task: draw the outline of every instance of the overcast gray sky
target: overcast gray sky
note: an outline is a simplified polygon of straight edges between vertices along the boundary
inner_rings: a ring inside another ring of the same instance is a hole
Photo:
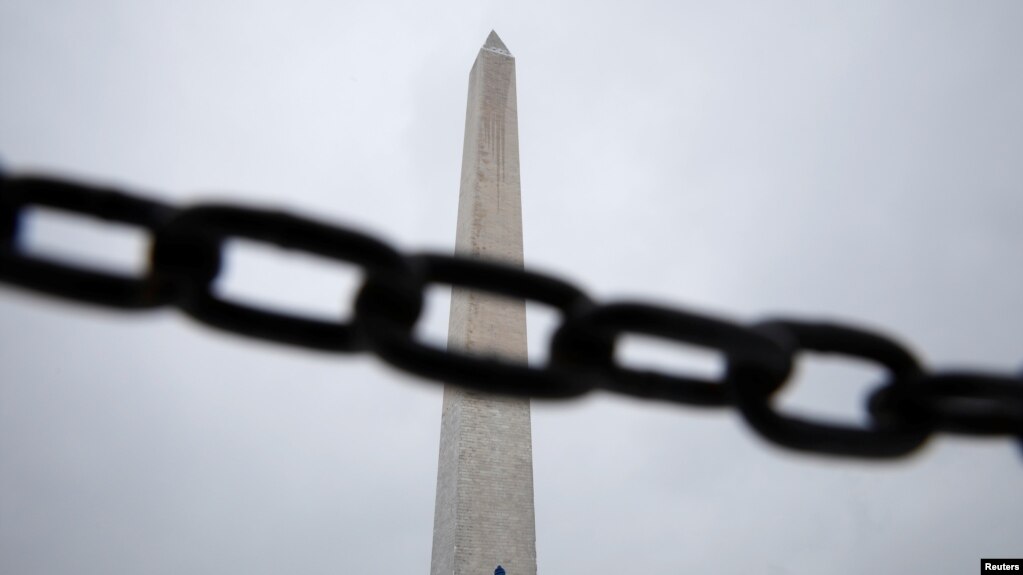
[[[492,27],[517,58],[526,263],[576,280],[599,299],[641,297],[751,321],[772,313],[856,321],[895,333],[935,366],[1023,369],[1023,274],[1018,259],[1023,240],[1023,5],[1018,2],[488,2],[434,3],[53,1],[0,0],[0,156],[8,171],[45,170],[146,191],[176,203],[213,198],[286,208],[371,230],[407,249],[453,249],[468,69]],[[171,311],[121,316],[0,287],[0,573],[208,573],[426,573],[429,566],[442,389],[393,371],[371,357],[334,357],[245,340],[209,330]],[[972,573],[980,557],[1023,556],[1023,458],[1013,441],[939,437],[912,459],[876,464],[791,454],[763,442],[733,412],[708,412],[598,394],[573,403],[533,405],[538,566],[541,573]],[[239,244],[222,284],[224,291],[326,314],[348,309],[351,272]],[[781,403],[787,409],[857,421],[874,368],[810,357]],[[142,249],[138,234],[117,234],[41,214],[29,227],[32,248],[137,265]],[[445,293],[437,289],[423,333],[441,341],[446,323]],[[635,363],[667,361],[669,347],[630,342],[625,356]],[[530,353],[539,354],[551,318],[531,313]]]

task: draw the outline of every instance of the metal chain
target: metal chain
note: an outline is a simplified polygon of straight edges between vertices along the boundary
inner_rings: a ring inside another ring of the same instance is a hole
[[[807,452],[865,458],[893,458],[914,452],[935,432],[1023,437],[1023,375],[928,371],[906,347],[885,335],[852,326],[774,318],[747,325],[698,313],[634,302],[597,303],[568,281],[504,264],[438,254],[404,254],[370,235],[281,212],[226,205],[202,205],[180,208],[122,192],[40,177],[0,177],[0,281],[46,294],[105,307],[136,311],[172,306],[209,326],[250,337],[336,353],[372,352],[391,365],[421,377],[486,393],[553,399],[577,397],[596,389],[708,408],[734,407],[757,433],[780,446]],[[365,273],[348,323],[312,320],[221,299],[210,289],[221,270],[224,241],[240,237],[354,264]],[[560,323],[550,342],[548,365],[539,367],[424,345],[414,335],[427,287],[434,282],[548,304],[561,313]],[[26,207],[43,206],[141,227],[152,237],[147,271],[137,278],[43,260],[22,250],[20,223]],[[795,359],[800,352],[832,353],[879,364],[887,373],[867,400],[868,425],[857,427],[796,418],[775,411],[771,398],[789,381]],[[615,360],[616,341],[625,333],[644,334],[718,351],[726,361],[725,373],[717,379],[623,368]]]

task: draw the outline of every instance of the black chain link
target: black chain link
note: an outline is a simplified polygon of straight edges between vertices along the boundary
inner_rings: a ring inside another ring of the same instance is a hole
[[[928,371],[907,348],[887,336],[852,326],[771,319],[748,325],[686,311],[630,302],[598,303],[567,281],[506,264],[434,254],[406,255],[370,235],[281,212],[223,205],[200,205],[181,209],[114,190],[95,188],[53,179],[0,175],[0,281],[66,299],[124,310],[140,310],[172,305],[206,325],[250,337],[332,352],[371,352],[390,364],[424,378],[490,393],[555,399],[579,396],[598,388],[632,396],[713,408],[734,407],[762,437],[787,448],[830,455],[875,458],[901,457],[918,449],[934,432],[1023,437],[1023,375]],[[363,271],[363,283],[354,302],[354,316],[348,323],[314,320],[226,301],[214,295],[211,288],[221,269],[223,245],[231,237],[242,237],[354,264]],[[548,364],[538,368],[504,359],[441,349],[421,343],[414,335],[427,287],[434,282],[542,303],[559,311],[562,319],[551,341]],[[150,267],[138,278],[53,262],[27,253],[22,249],[20,221],[27,207],[42,206],[140,227],[151,235]],[[868,424],[861,428],[787,416],[773,409],[772,398],[789,381],[798,352],[832,353],[881,365],[887,373],[867,401]],[[615,362],[616,344],[622,333],[641,333],[719,351],[727,362],[723,375],[716,379],[623,368]]]

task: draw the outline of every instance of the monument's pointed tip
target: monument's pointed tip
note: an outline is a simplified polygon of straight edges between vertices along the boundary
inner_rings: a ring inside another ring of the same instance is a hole
[[[494,30],[491,30],[487,38],[483,48],[504,53],[510,55],[510,52],[506,46]]]

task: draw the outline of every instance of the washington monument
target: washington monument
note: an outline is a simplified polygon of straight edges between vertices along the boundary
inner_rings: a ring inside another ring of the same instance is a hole
[[[444,393],[431,575],[491,575],[500,565],[508,575],[536,575],[535,527],[529,399],[490,396],[447,386]],[[515,73],[515,59],[492,30],[470,71],[456,237],[456,254],[491,259],[522,266],[523,254]],[[454,288],[452,293],[448,347],[476,354],[492,354],[523,363],[527,358],[525,302]]]

